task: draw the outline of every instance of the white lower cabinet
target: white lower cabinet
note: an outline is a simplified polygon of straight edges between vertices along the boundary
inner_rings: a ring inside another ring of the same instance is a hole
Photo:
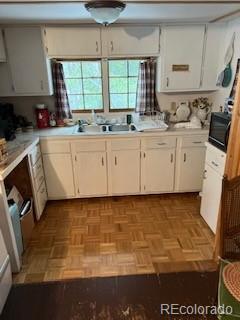
[[[78,188],[78,194],[81,196],[96,196],[107,195],[108,192],[107,179],[106,152],[96,152],[92,151],[90,152],[81,152],[77,153],[75,165],[76,165],[75,170]]]
[[[59,199],[70,198],[75,196],[75,190],[73,173],[72,158],[70,153],[53,153],[51,154],[43,154],[43,162],[46,180],[48,198],[53,199]]]
[[[113,151],[111,155],[111,174],[112,190],[112,194],[135,194],[140,192],[140,150],[119,150],[117,151]]]
[[[181,192],[190,191],[199,191],[202,189],[203,173],[204,169],[205,151],[206,147],[190,147],[188,148],[183,148],[181,149],[178,161],[178,171],[176,175],[176,187],[177,191],[183,191]]]
[[[221,198],[222,186],[222,176],[216,171],[208,165],[206,164],[204,175],[202,195],[201,210],[201,214],[202,216],[205,220],[214,233],[216,233],[217,222],[220,203]]]
[[[154,149],[145,151],[143,155],[142,172],[143,180],[143,184],[142,188],[145,193],[173,192],[174,186],[174,178],[175,156],[175,148],[167,149],[163,148],[161,149]]]
[[[42,140],[41,145],[48,197],[50,199],[57,199],[114,195],[141,194],[201,191],[204,164],[206,136],[197,136],[193,139],[190,135],[186,137],[160,135],[151,137],[127,137],[123,138],[115,137],[109,137],[104,139],[84,138],[73,141],[56,139]]]
[[[220,205],[221,200],[222,186],[222,181],[224,173],[226,157],[226,154],[222,151],[211,145],[211,144],[207,143],[206,160],[203,183],[202,196],[200,213],[213,232],[216,233],[217,224]]]

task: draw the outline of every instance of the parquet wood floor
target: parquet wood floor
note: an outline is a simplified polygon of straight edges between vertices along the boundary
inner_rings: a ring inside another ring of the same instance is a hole
[[[37,282],[70,278],[107,276],[185,271],[198,270],[214,270],[216,266],[212,259],[214,236],[199,214],[200,198],[195,194],[169,194],[165,195],[133,196],[123,197],[66,200],[62,201],[52,201],[48,203],[41,220],[35,227],[29,247],[23,255],[23,266],[21,272],[14,277],[15,283]]]

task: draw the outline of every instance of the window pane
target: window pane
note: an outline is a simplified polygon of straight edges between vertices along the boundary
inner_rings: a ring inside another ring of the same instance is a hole
[[[129,94],[129,108],[130,108],[134,109],[136,106],[136,94]]]
[[[83,77],[101,77],[101,63],[97,61],[84,61],[86,62],[82,62],[82,67]]]
[[[64,77],[67,78],[81,78],[81,62],[63,62]]]
[[[103,107],[102,99],[102,95],[85,95],[84,97],[85,105],[85,109],[102,109]]]
[[[127,76],[127,60],[111,60],[113,61],[109,61],[109,73],[110,77],[120,77]]]
[[[68,95],[69,102],[71,110],[72,109],[78,109],[83,110],[84,108],[83,100],[83,96],[81,95]]]
[[[110,93],[127,93],[128,91],[127,78],[110,78]]]
[[[111,108],[114,109],[128,108],[128,95],[126,94],[110,94],[110,98]]]
[[[81,94],[82,92],[82,86],[81,79],[67,79],[65,80],[66,86],[66,87],[68,94]]]
[[[129,79],[129,93],[136,93],[137,89],[138,78],[134,77],[130,78]]]
[[[129,60],[129,76],[138,76],[140,63],[140,60]]]
[[[84,93],[85,94],[97,94],[97,93],[101,94],[102,92],[102,83],[101,79],[95,78],[97,79],[91,78],[93,79],[88,78],[90,79],[83,79]]]

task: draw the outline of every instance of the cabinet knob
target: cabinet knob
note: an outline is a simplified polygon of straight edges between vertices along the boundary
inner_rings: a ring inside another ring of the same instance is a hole
[[[110,42],[111,46],[111,52],[115,51],[114,50],[114,48],[113,41]]]
[[[207,178],[206,173],[207,175],[207,170],[204,170],[203,175],[203,179],[205,180]]]
[[[166,81],[166,87],[169,87],[169,78],[167,76]]]

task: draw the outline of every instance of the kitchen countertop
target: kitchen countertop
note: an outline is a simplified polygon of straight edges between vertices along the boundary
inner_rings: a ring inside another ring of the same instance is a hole
[[[4,180],[9,173],[24,159],[24,157],[28,155],[32,149],[39,141],[39,137],[38,137],[34,135],[29,135],[21,134],[23,135],[18,135],[16,139],[7,143],[8,157],[7,163],[4,165],[0,166],[0,180]]]
[[[33,132],[17,134],[15,140],[8,142],[7,147],[9,155],[8,162],[4,166],[0,166],[0,180],[4,180],[9,173],[22,161],[24,157],[28,155],[34,146],[38,143],[40,139],[71,139],[69,140],[82,138],[86,139],[97,139],[119,137],[125,138],[132,137],[139,137],[166,136],[197,135],[208,134],[208,128],[196,129],[176,129],[172,127],[168,128],[168,130],[164,131],[138,132],[134,131],[126,132],[117,132],[85,133],[81,133],[77,132],[78,125],[70,127],[65,127],[51,128],[38,130],[34,130]]]
[[[78,125],[70,127],[51,128],[34,130],[32,133],[25,133],[21,135],[26,135],[36,136],[42,139],[50,139],[55,138],[53,139],[65,138],[69,139],[90,138],[94,138],[123,137],[148,137],[155,136],[178,135],[195,135],[208,134],[209,128],[207,127],[200,129],[186,129],[182,128],[180,129],[176,129],[172,127],[169,128],[165,131],[157,131],[159,130],[144,132],[138,132],[134,131],[124,132],[112,132],[88,133],[80,132],[82,133],[77,132]]]

